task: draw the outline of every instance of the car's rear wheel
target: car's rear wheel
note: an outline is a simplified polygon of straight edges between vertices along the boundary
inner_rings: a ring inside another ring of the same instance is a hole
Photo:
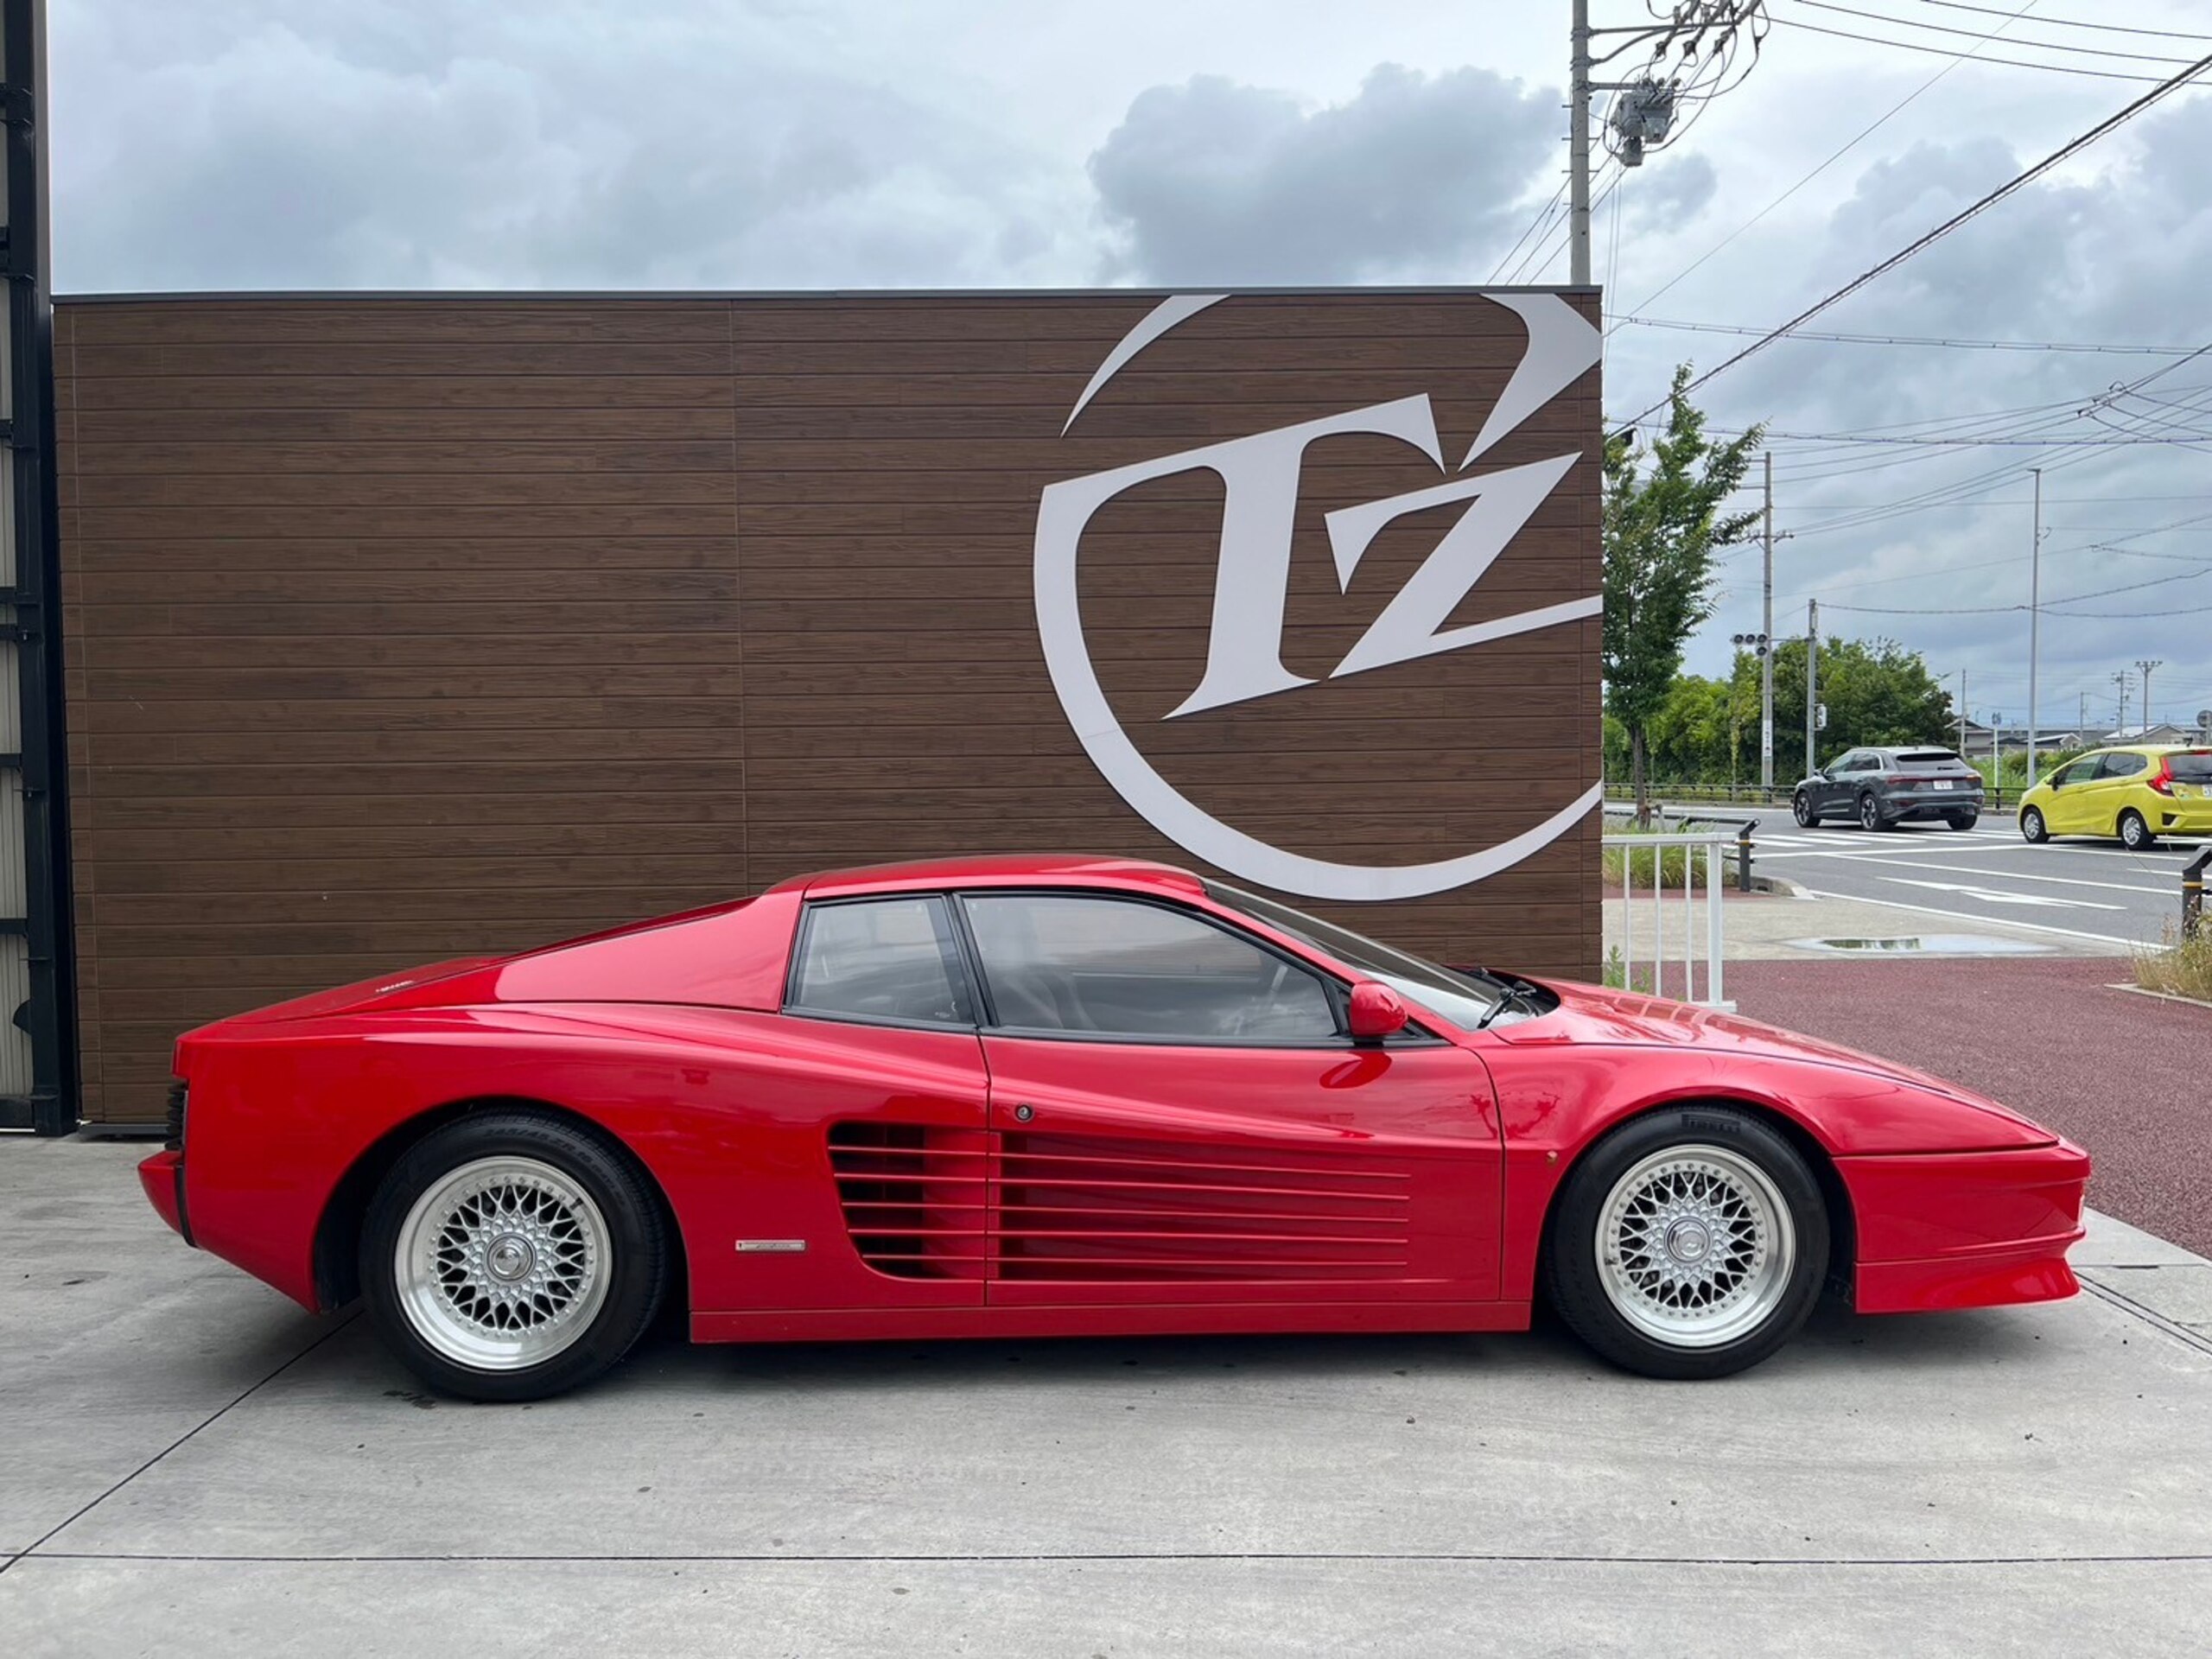
[[[2156,840],[2155,834],[2139,813],[2132,809],[2122,812],[2118,822],[2119,836],[2123,843],[2131,852],[2148,849]]]
[[[2031,807],[2022,811],[2019,820],[2020,830],[2024,840],[2030,843],[2040,844],[2049,841],[2049,833],[2044,817],[2038,809]]]
[[[370,1205],[360,1245],[360,1279],[370,1319],[401,1360],[432,1386],[467,1398],[507,1402],[540,1399],[588,1382],[620,1360],[652,1321],[666,1285],[668,1246],[658,1207],[633,1171],[594,1137],[553,1118],[524,1111],[498,1111],[466,1118],[433,1132],[405,1154],[381,1183]]]
[[[1859,820],[1862,829],[1870,831],[1879,830],[1891,827],[1890,822],[1883,815],[1878,798],[1872,791],[1862,792],[1859,800]]]
[[[1794,796],[1792,804],[1793,817],[1800,828],[1813,828],[1819,822],[1819,815],[1813,808],[1808,792],[1801,789]]]
[[[1950,829],[1956,831],[1967,831],[1974,828],[1978,821],[1978,815],[1971,812],[1959,812],[1946,815],[1945,820]]]
[[[1803,1160],[1783,1136],[1747,1113],[1721,1106],[1654,1111],[1613,1131],[1576,1165],[1557,1198],[1546,1244],[1545,1280],[1552,1301],[1566,1323],[1600,1356],[1631,1371],[1666,1379],[1703,1379],[1733,1374],[1765,1359],[1800,1328],[1817,1300],[1827,1269],[1828,1229],[1820,1186]]]

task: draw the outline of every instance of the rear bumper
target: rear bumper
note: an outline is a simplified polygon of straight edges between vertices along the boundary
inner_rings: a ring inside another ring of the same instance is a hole
[[[1837,1162],[1851,1195],[1859,1234],[1853,1302],[1864,1313],[1929,1311],[2056,1300],[2074,1294],[2079,1286],[2064,1256],[2082,1235],[2082,1208],[2092,1161],[2082,1149],[2062,1140],[2043,1147],[1972,1153],[1840,1159]]]
[[[1985,796],[1979,790],[1936,791],[1923,788],[1888,791],[1878,797],[1886,815],[1900,818],[1924,818],[1945,817],[1961,812],[1980,813]]]
[[[2150,811],[2150,821],[2154,830],[2162,834],[2192,835],[2212,835],[2212,800],[2159,801]]]
[[[142,1161],[137,1167],[141,1185],[150,1204],[166,1224],[189,1244],[194,1243],[186,1199],[183,1156],[181,1152],[163,1149]]]

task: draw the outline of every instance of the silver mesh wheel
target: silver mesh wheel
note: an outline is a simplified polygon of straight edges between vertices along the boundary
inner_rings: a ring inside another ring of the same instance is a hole
[[[497,1156],[474,1160],[453,1169],[417,1198],[399,1228],[393,1262],[399,1309],[416,1335],[443,1358],[482,1371],[512,1371],[543,1363],[566,1351],[589,1328],[606,1297],[610,1274],[609,1229],[599,1208],[579,1181],[551,1164],[524,1156]]]
[[[1769,1317],[1787,1291],[1797,1255],[1794,1224],[1786,1203],[1765,1172],[1738,1153],[1707,1144],[1665,1148],[1636,1163],[1614,1185],[1600,1211],[1596,1245],[1601,1285],[1613,1308],[1642,1334],[1669,1346],[1706,1349],[1736,1340],[1753,1332]]]

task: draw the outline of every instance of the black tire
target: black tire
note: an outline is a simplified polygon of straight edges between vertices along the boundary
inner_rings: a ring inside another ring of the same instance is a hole
[[[1723,1105],[1658,1109],[1631,1120],[1608,1134],[1576,1163],[1554,1201],[1544,1245],[1543,1277],[1548,1296],[1565,1323],[1600,1357],[1631,1372],[1667,1380],[1701,1380],[1732,1375],[1765,1360],[1801,1328],[1821,1294],[1828,1267],[1829,1230],[1820,1185],[1805,1161],[1783,1137],[1751,1114]],[[1652,1306],[1624,1288],[1624,1269],[1600,1261],[1601,1253],[1621,1236],[1605,1212],[1621,1200],[1615,1191],[1654,1168],[1667,1169],[1665,1155],[1677,1151],[1687,1166],[1714,1159],[1709,1168],[1756,1169],[1768,1192],[1758,1200],[1776,1212],[1776,1233],[1766,1240],[1765,1285],[1750,1301],[1714,1306],[1713,1329],[1675,1340],[1655,1333],[1643,1320],[1652,1317]],[[1789,1231],[1787,1268],[1775,1259],[1783,1225]]]
[[[2032,844],[2042,844],[2049,841],[2050,837],[2044,818],[2038,809],[2031,806],[2022,811],[2019,817],[2019,827],[2024,840]]]
[[[1820,815],[1813,809],[1808,791],[1800,789],[1794,796],[1792,804],[1793,816],[1799,828],[1813,828],[1820,823]]]
[[[1973,830],[1978,822],[1978,814],[1968,812],[1946,814],[1945,821],[1951,830],[1962,832]]]
[[[360,1283],[369,1319],[384,1341],[411,1371],[441,1392],[486,1402],[532,1401],[562,1393],[596,1377],[624,1357],[654,1319],[669,1281],[669,1242],[656,1199],[628,1163],[593,1136],[549,1115],[501,1109],[463,1118],[430,1133],[404,1154],[379,1185],[369,1205],[359,1249]],[[501,1169],[514,1173],[488,1190],[494,1199],[519,1198],[522,1210],[474,1211],[475,1231],[456,1235],[461,1216],[436,1232],[436,1206],[455,1181],[494,1180]],[[479,1363],[434,1345],[442,1331],[448,1342],[478,1332],[488,1345],[510,1340],[564,1344],[531,1361],[515,1357]],[[445,1267],[444,1240],[472,1237],[480,1250],[502,1249],[526,1262],[528,1273],[507,1284],[493,1281],[490,1265]],[[456,1274],[493,1317],[529,1321],[537,1329],[533,1338],[472,1314],[450,1288]],[[591,1242],[592,1272],[556,1268],[557,1277],[536,1277],[537,1255],[582,1250]],[[411,1232],[426,1268],[403,1287],[398,1258],[404,1230]],[[582,1198],[562,1210],[551,1196],[531,1206],[537,1191]],[[551,1333],[563,1311],[575,1318],[572,1331]],[[502,1313],[491,1300],[496,1295],[520,1313]],[[511,1217],[511,1231],[486,1236]],[[424,1203],[434,1205],[419,1221],[413,1214]]]
[[[2120,813],[2117,826],[2120,838],[2128,851],[2146,851],[2156,842],[2156,835],[2140,814],[2132,808]]]
[[[1883,815],[1878,799],[1872,791],[1861,792],[1858,805],[1858,818],[1862,830],[1878,831],[1894,828],[1893,823]]]

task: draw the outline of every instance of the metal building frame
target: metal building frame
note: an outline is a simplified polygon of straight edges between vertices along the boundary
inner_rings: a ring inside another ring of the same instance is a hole
[[[29,1037],[31,1090],[0,1098],[0,1127],[59,1135],[77,1128],[79,1100],[62,661],[45,117],[47,99],[44,0],[0,0],[0,143],[4,143],[4,214],[0,216],[0,276],[6,283],[6,414],[0,433],[11,486],[3,504],[16,560],[13,585],[0,588],[0,636],[15,645],[21,725],[20,753],[0,755],[0,767],[18,770],[21,785],[23,915],[0,917],[0,936],[20,932],[28,941],[28,994],[18,1007],[0,1011]]]

